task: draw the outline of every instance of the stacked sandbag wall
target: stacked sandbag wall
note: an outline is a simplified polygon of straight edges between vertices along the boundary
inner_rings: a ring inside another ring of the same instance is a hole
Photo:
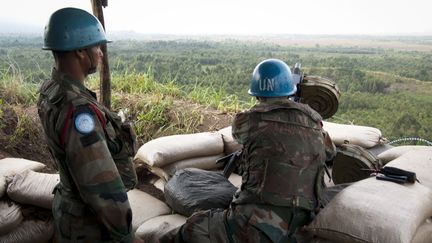
[[[217,164],[216,160],[237,150],[243,147],[233,139],[230,126],[215,132],[205,132],[192,134],[176,135],[168,136],[157,138],[146,143],[140,147],[134,159],[137,166],[143,165],[151,172],[161,179],[151,181],[153,185],[162,191],[167,181],[179,170],[187,168],[194,168],[206,170],[222,170],[223,164]],[[239,187],[242,179],[238,179],[238,175],[231,176],[235,182],[235,186]]]
[[[386,181],[378,180],[374,177],[359,181],[347,187],[337,194],[318,215],[308,227],[309,231],[322,238],[338,242],[365,242],[396,243],[421,243],[432,242],[432,181],[430,176],[432,172],[432,149],[420,149],[406,152],[390,162],[385,166],[390,166],[416,173],[418,181],[412,184],[408,183],[402,184]]]
[[[134,159],[136,164],[142,164],[147,167],[152,172],[166,181],[178,170],[185,168],[196,168],[208,170],[212,170],[220,168],[222,165],[216,163],[217,159],[224,156],[224,145],[221,133],[209,132],[203,132],[203,133],[176,135],[162,137],[149,141],[140,147]]]
[[[412,240],[417,237],[416,233],[424,224],[428,224],[428,220],[432,217],[432,191],[428,188],[418,183],[411,185],[402,185],[391,182],[377,180],[374,178],[370,178],[355,183],[341,191],[318,215],[308,227],[308,230],[312,232],[319,237],[337,242],[369,242],[392,243],[414,243]],[[418,241],[421,242],[432,242],[432,235],[426,236],[429,241]]]
[[[54,225],[52,215],[52,204],[54,197],[52,193],[59,180],[59,174],[49,174],[37,172],[46,166],[41,163],[28,160],[12,158],[0,159],[0,183],[1,194],[0,201],[0,242],[5,243],[26,243],[43,243],[50,242],[54,236]],[[171,216],[172,211],[168,205],[145,192],[135,189],[128,191],[128,197],[131,207],[133,216],[132,221],[132,227],[135,232],[139,228],[141,229],[136,235],[147,239],[156,239],[161,234],[185,221],[186,217],[179,215],[175,215]],[[151,228],[139,227],[149,220],[158,223],[159,227],[154,229],[155,225],[146,223]],[[175,221],[171,222],[165,222],[172,217]]]
[[[25,159],[11,158],[0,159],[0,242],[4,243],[27,242],[35,243],[42,242],[44,243],[50,241],[53,237],[54,231],[54,227],[52,218],[51,207],[53,197],[52,192],[59,179],[57,174],[48,174],[37,172],[43,169],[45,165],[41,163]]]

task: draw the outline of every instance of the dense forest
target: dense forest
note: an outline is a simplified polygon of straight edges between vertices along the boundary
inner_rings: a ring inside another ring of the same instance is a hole
[[[240,104],[250,104],[251,99],[247,94],[250,77],[255,65],[266,58],[278,58],[283,60],[291,67],[296,63],[301,63],[305,74],[327,77],[336,82],[341,92],[339,110],[330,121],[377,127],[382,131],[384,136],[391,141],[403,137],[416,137],[432,140],[432,43],[428,37],[398,39],[401,46],[415,44],[427,47],[424,51],[405,48],[392,48],[374,47],[373,43],[367,46],[360,46],[355,44],[335,45],[287,45],[261,41],[247,41],[235,39],[212,40],[179,38],[170,40],[117,40],[108,46],[110,69],[113,75],[127,75],[133,73],[145,73],[161,83],[174,83],[187,92],[198,86],[223,90],[225,94],[235,96]],[[41,50],[42,37],[35,37],[0,36],[0,77],[2,83],[11,75],[19,75],[27,84],[36,86],[49,76],[52,63],[51,53]]]

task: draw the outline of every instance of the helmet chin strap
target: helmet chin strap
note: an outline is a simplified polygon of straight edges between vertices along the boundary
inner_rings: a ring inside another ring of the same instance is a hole
[[[97,69],[97,65],[95,64],[94,59],[91,52],[91,48],[87,48],[85,49],[88,56],[90,60],[90,67],[87,72],[87,74],[91,74],[95,73]]]

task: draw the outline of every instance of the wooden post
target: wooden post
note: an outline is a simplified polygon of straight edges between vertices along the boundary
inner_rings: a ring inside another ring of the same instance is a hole
[[[101,45],[101,50],[103,54],[103,57],[100,69],[100,102],[104,105],[109,109],[111,108],[111,81],[109,67],[107,51],[107,44]],[[102,7],[107,7],[107,0],[91,0],[93,13],[99,20],[104,28],[105,30],[105,25],[104,20],[103,11]]]

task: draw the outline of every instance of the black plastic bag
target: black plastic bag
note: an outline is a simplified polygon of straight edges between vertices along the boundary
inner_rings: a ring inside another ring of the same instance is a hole
[[[166,183],[164,190],[165,199],[167,204],[176,212],[183,215],[188,216],[192,215],[195,211],[205,210],[213,208],[227,208],[231,202],[234,194],[237,188],[233,185],[219,172],[209,171],[193,168],[178,170],[173,177]]]

